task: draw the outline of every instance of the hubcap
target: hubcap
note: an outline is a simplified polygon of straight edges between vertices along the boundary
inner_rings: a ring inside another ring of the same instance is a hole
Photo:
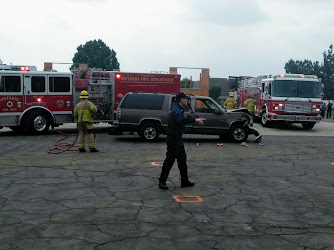
[[[267,123],[268,119],[267,115],[268,114],[264,113],[262,115],[262,123],[265,124]]]
[[[34,129],[37,131],[39,131],[39,132],[44,130],[46,127],[46,120],[43,116],[39,115],[36,117],[35,117],[33,125],[34,125]]]
[[[238,128],[234,130],[233,135],[236,140],[240,140],[244,139],[245,135],[245,131],[243,129],[239,128]]]
[[[151,140],[155,138],[156,136],[156,132],[154,128],[150,127],[149,127],[145,129],[144,134],[145,138]]]

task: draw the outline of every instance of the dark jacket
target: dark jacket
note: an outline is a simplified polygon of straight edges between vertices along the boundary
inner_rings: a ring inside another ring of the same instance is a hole
[[[167,140],[180,141],[182,142],[182,135],[184,131],[185,127],[185,125],[191,123],[195,123],[195,119],[192,117],[184,117],[184,111],[179,104],[177,104],[173,106],[173,107],[169,117],[167,131]]]
[[[328,103],[327,108],[328,113],[329,112],[332,111],[332,103]]]

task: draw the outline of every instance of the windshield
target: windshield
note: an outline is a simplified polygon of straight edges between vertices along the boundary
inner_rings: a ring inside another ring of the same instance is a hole
[[[275,80],[272,85],[272,96],[279,97],[290,97],[311,98],[321,98],[321,83],[318,81],[308,81],[288,80]]]

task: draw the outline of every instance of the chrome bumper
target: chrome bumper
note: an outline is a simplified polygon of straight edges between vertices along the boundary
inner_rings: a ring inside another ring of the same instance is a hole
[[[320,122],[321,120],[321,116],[314,116],[296,115],[285,115],[275,114],[271,114],[271,120],[274,121],[283,121],[300,122]]]

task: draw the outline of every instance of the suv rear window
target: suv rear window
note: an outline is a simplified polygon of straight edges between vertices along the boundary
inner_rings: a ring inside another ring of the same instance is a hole
[[[142,109],[155,110],[161,110],[164,102],[165,95],[157,95],[137,94],[129,94],[131,95],[127,95],[126,99],[124,100],[121,108],[130,109]]]

